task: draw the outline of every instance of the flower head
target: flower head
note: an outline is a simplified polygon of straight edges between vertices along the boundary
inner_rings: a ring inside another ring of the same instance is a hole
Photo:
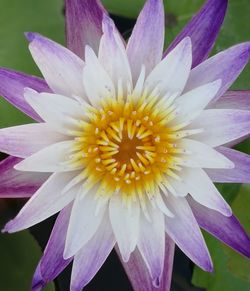
[[[81,290],[92,278],[105,260],[116,243],[127,271],[129,272],[130,256],[135,256],[137,261],[146,265],[145,276],[149,276],[153,286],[164,284],[164,291],[168,288],[174,242],[197,264],[206,271],[212,271],[212,263],[199,227],[203,227],[245,255],[250,256],[245,244],[250,240],[232,214],[231,209],[215,187],[212,181],[233,181],[242,182],[242,168],[245,162],[240,153],[223,146],[249,135],[250,111],[239,108],[232,108],[223,95],[247,63],[250,53],[250,43],[243,43],[202,62],[211,48],[223,17],[227,1],[219,1],[218,20],[204,46],[199,47],[201,41],[195,32],[197,21],[205,32],[206,24],[212,22],[210,10],[215,1],[210,0],[174,43],[163,57],[164,23],[164,12],[161,0],[147,0],[126,46],[112,21],[97,1],[68,0],[66,9],[69,47],[73,52],[38,34],[27,33],[30,51],[46,82],[5,70],[1,71],[2,79],[6,78],[21,89],[17,96],[7,86],[1,85],[10,101],[40,122],[0,130],[0,150],[20,159],[10,163],[12,167],[33,179],[38,176],[44,181],[16,217],[5,226],[5,231],[12,232],[27,228],[60,211],[43,257],[35,273],[33,284],[34,289],[55,277],[74,258],[70,290]],[[240,237],[229,237],[220,227],[240,233]],[[170,269],[165,274],[164,263]],[[219,107],[217,100],[224,100]],[[75,15],[81,22],[75,23]]]

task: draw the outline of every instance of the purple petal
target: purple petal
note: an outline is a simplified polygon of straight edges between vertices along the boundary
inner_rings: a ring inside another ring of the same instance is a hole
[[[28,87],[33,89],[39,92],[49,92],[51,91],[48,86],[44,80],[37,77],[31,76],[18,72],[4,68],[0,68],[0,95],[2,96],[9,102],[29,116],[35,120],[40,121],[42,120],[37,114],[30,106],[26,101],[23,96],[24,88]]]
[[[157,208],[153,209],[153,207],[148,207],[150,217],[151,221],[148,221],[142,213],[141,217],[139,237],[137,246],[143,258],[151,276],[154,285],[158,287],[161,279],[164,266],[165,240],[164,217],[163,213]]]
[[[42,277],[40,268],[40,264],[39,263],[35,271],[32,282],[31,291],[41,291],[44,286],[45,288],[46,283],[44,281]]]
[[[97,53],[98,51],[100,39],[102,35],[102,22],[103,14],[107,13],[99,0],[66,0],[66,29],[67,47],[80,57],[84,58],[85,45],[89,45]]]
[[[54,93],[60,94],[65,96],[72,97],[76,96],[84,98],[85,94],[83,85],[82,78],[84,63],[78,56],[73,53],[68,49],[57,43],[41,35],[36,33],[29,32],[25,34],[27,38],[30,41],[29,48],[33,58],[43,75],[50,88],[52,89]]]
[[[172,272],[173,266],[174,256],[175,244],[171,238],[166,234],[165,241],[165,251],[164,268],[163,270],[162,279],[160,283],[159,288],[155,288],[154,291],[166,291],[170,290],[172,276]]]
[[[127,52],[130,64],[132,69],[134,82],[138,79],[143,65],[145,66],[147,76],[152,70],[160,61],[162,57],[163,48],[164,40],[164,9],[162,0],[148,0],[145,5],[138,18],[127,46]]]
[[[18,198],[31,197],[38,189],[48,178],[49,175],[46,173],[37,173],[23,172],[15,170],[13,167],[21,161],[21,158],[9,157],[4,160],[0,162],[0,198]]]
[[[165,251],[164,268],[162,278],[160,282],[159,287],[155,287],[152,281],[150,274],[138,249],[135,250],[131,255],[129,260],[126,264],[121,258],[117,246],[116,250],[120,258],[121,262],[130,281],[135,291],[146,291],[144,290],[151,291],[169,291],[170,289],[172,273],[174,254],[175,245],[173,241],[166,235],[165,242]]]
[[[34,124],[29,124],[0,129],[0,151],[16,157],[25,158],[46,147],[54,143],[61,141],[66,138],[62,135],[57,133],[53,130],[45,123],[32,123]]]
[[[166,200],[166,204],[170,209],[175,216],[170,218],[166,216],[165,219],[165,226],[166,232],[185,254],[196,264],[201,268],[206,271],[211,272],[213,269],[213,267],[210,255],[203,237],[197,222],[185,198],[180,198],[174,197],[169,195]]]
[[[188,201],[196,218],[199,225],[207,231],[229,246],[234,249],[238,252],[249,258],[250,258],[250,238],[245,231],[236,217],[232,215],[231,217],[226,217],[215,211],[207,208],[197,203],[189,196]]]
[[[186,92],[207,83],[212,82],[221,78],[222,84],[220,89],[213,100],[214,103],[221,95],[223,95],[237,78],[244,68],[249,61],[250,53],[250,42],[246,42],[232,47],[224,51],[219,53],[205,61],[193,69],[191,71],[190,76],[187,82],[185,90]]]
[[[76,291],[80,290],[88,284],[98,271],[101,267],[105,261],[112,250],[115,244],[115,240],[111,226],[109,220],[108,213],[107,213],[103,220],[96,233],[84,246],[74,257],[71,280],[71,291]]]
[[[71,262],[72,258],[66,260],[63,258],[63,254],[68,224],[71,212],[72,205],[70,204],[64,208],[59,214],[57,218],[52,231],[48,242],[43,255],[38,265],[32,281],[32,291],[39,290],[38,287],[45,286],[49,282],[55,279],[67,266]]]
[[[250,91],[227,91],[224,95],[219,98],[214,104],[211,104],[212,109],[213,108],[226,109],[233,109],[246,110],[250,110]]]
[[[235,166],[233,169],[206,169],[206,171],[209,176],[212,180],[213,182],[226,183],[250,183],[250,156],[246,154],[229,148],[224,147],[220,147],[216,149],[233,162]]]
[[[191,37],[192,42],[193,54],[193,63],[192,67],[195,67],[200,64],[203,60],[207,58],[214,44],[223,21],[226,12],[228,1],[226,0],[207,0],[203,7],[201,9],[191,20],[184,28],[169,47],[164,55],[168,53],[184,38],[188,36]]]

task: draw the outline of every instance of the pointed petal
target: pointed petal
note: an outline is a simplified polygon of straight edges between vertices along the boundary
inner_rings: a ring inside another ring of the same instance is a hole
[[[16,198],[31,197],[48,178],[50,176],[46,173],[30,173],[18,171],[14,169],[14,166],[21,161],[21,158],[9,157],[4,160],[0,162],[0,198]]]
[[[179,198],[173,197],[169,195],[166,200],[171,210],[175,215],[173,218],[165,217],[165,228],[167,233],[185,254],[196,264],[201,268],[206,271],[212,272],[213,268],[212,262],[209,253],[202,235],[196,220],[185,198]]]
[[[165,235],[165,250],[164,267],[162,275],[162,277],[159,288],[152,290],[155,291],[168,291],[170,290],[172,275],[173,265],[175,248],[175,244],[173,240],[166,234]]]
[[[199,225],[207,231],[232,248],[241,254],[249,258],[250,258],[250,238],[235,216],[226,217],[217,212],[207,208],[197,203],[189,196],[188,201],[196,218]]]
[[[221,195],[210,179],[207,175],[203,170],[198,168],[194,169],[189,168],[183,171],[183,182],[177,182],[176,184],[177,192],[179,187],[181,193],[185,192],[190,194],[197,202],[211,209],[213,209],[221,213],[226,216],[232,216],[232,211],[230,207]]]
[[[211,108],[226,109],[233,109],[246,110],[250,110],[250,91],[227,91],[224,95],[219,98],[215,103],[211,104]]]
[[[182,95],[178,98],[176,99],[174,103],[177,107],[177,112],[178,114],[174,121],[175,125],[178,121],[178,123],[182,123],[193,121],[202,111],[209,103],[214,97],[218,91],[221,85],[221,82],[222,81],[218,80],[211,83],[209,83],[194,89]]]
[[[128,208],[122,199],[121,195],[114,195],[111,199],[109,205],[109,211],[110,219],[114,234],[122,256],[123,260],[127,262],[131,253],[135,248],[137,243],[138,237],[139,227],[140,207],[138,202],[131,202],[131,208]]]
[[[104,218],[95,234],[83,247],[74,257],[71,280],[71,291],[75,291],[82,290],[90,281],[95,275],[101,267],[105,261],[112,250],[115,244],[115,240],[109,219],[108,212],[107,210]]]
[[[96,53],[98,52],[99,45],[102,34],[102,22],[103,14],[107,13],[99,0],[65,0],[66,12],[66,31],[67,47],[76,54],[83,59],[84,55],[85,46],[88,45],[93,48]]]
[[[46,281],[45,283],[42,277],[40,269],[40,265],[38,264],[34,274],[33,277],[32,282],[31,291],[41,291],[43,287],[47,286],[46,285]]]
[[[96,212],[97,202],[95,199],[95,190],[91,189],[88,194],[83,197],[81,196],[83,195],[82,190],[79,191],[73,205],[72,212],[68,229],[67,234],[65,247],[64,254],[64,258],[69,258],[76,254],[95,234],[98,228],[102,221],[105,211],[106,207],[101,208],[97,215]]]
[[[0,151],[8,154],[14,156],[18,157],[25,158],[51,144],[64,140],[66,138],[62,135],[57,133],[50,128],[47,124],[43,123],[37,124],[30,124],[12,127],[0,129]]]
[[[194,136],[195,139],[205,143],[213,147],[216,147],[244,137],[250,135],[250,111],[243,110],[225,109],[209,109],[203,111],[197,119],[192,123],[192,127],[197,128],[202,128],[204,131]]]
[[[203,143],[190,139],[184,139],[180,142],[180,146],[185,150],[189,153],[183,157],[184,161],[184,165],[188,167],[201,168],[215,168],[213,169],[221,168],[230,169],[234,168],[234,163],[229,159],[219,152],[211,147]]]
[[[62,191],[66,183],[72,179],[73,174],[63,173],[53,174],[29,200],[24,206],[15,218],[6,224],[4,230],[10,233],[25,229],[30,227],[46,219],[54,214],[58,212],[71,202],[75,197],[77,191],[76,186],[67,192],[62,194]]]
[[[59,214],[57,218],[53,228],[48,242],[45,249],[42,257],[40,260],[33,278],[32,285],[32,290],[37,286],[45,286],[49,282],[53,281],[67,266],[71,262],[72,258],[67,260],[63,259],[63,253],[64,249],[67,230],[70,216],[72,207],[72,204],[67,205]]]
[[[82,77],[84,62],[78,57],[66,48],[60,45],[49,39],[38,34],[32,33],[25,34],[30,42],[29,48],[33,58],[42,73],[50,88],[56,93],[64,95],[70,97],[76,96],[84,98],[84,90],[82,81]]]
[[[171,51],[181,40],[187,36],[191,37],[192,44],[193,58],[193,62],[192,67],[195,67],[205,60],[209,54],[214,44],[221,26],[223,22],[227,8],[228,0],[207,0],[203,7],[201,9],[190,21],[184,28],[169,47],[165,53],[165,55]]]
[[[192,57],[191,43],[190,38],[187,37],[180,42],[173,51],[170,52],[153,70],[149,75],[146,80],[145,85],[149,90],[149,91],[155,89],[156,86],[162,94],[169,92],[171,93],[182,92],[189,76],[191,67]],[[175,77],[178,76],[178,78]]]
[[[152,206],[148,208],[149,212],[150,220],[152,221],[148,221],[143,214],[141,214],[140,227],[138,243],[138,248],[152,277],[153,283],[157,288],[160,283],[164,266],[165,242],[164,219],[164,214],[157,208],[153,208]]]
[[[111,79],[108,74],[100,63],[100,62],[91,47],[86,46],[85,51],[85,64],[83,76],[83,81],[88,99],[89,99],[91,104],[96,107],[99,107],[101,99],[108,96],[115,98],[115,90],[114,85]],[[95,81],[98,80],[98,82]]]
[[[126,264],[121,258],[121,262],[131,283],[134,290],[137,291],[143,291],[147,290],[154,291],[169,291],[171,282],[173,264],[175,244],[166,234],[165,243],[165,251],[164,268],[162,278],[160,282],[160,286],[156,288],[153,284],[152,279],[147,268],[143,259],[137,247],[133,253],[132,253],[128,262]],[[120,256],[118,248],[115,248],[117,252],[120,258]]]
[[[132,82],[130,67],[127,56],[124,44],[112,20],[108,16],[104,15],[103,20],[103,35],[101,39],[99,53],[99,58],[102,65],[105,69],[116,86],[118,85],[118,81],[121,80],[123,85],[124,89],[127,88],[128,84],[131,86]]]
[[[232,47],[224,51],[219,53],[205,61],[193,69],[192,69],[188,80],[185,88],[185,92],[186,92],[197,87],[216,80],[221,79],[222,85],[220,89],[213,100],[214,102],[221,96],[225,93],[237,78],[244,68],[249,61],[250,53],[250,42],[246,42]]]
[[[0,68],[0,95],[4,97],[8,101],[27,115],[34,119],[34,120],[41,121],[41,119],[36,113],[29,105],[26,101],[23,96],[24,88],[28,87],[33,89],[39,92],[50,92],[49,88],[45,81],[37,77],[26,75],[26,74],[3,68]]]
[[[216,149],[233,162],[235,166],[233,169],[207,169],[206,172],[210,178],[213,182],[224,183],[250,183],[250,156],[246,154],[229,148],[224,147],[220,147]]]
[[[132,71],[134,83],[137,80],[140,74],[142,66],[144,65],[146,70],[146,75],[148,75],[156,65],[160,62],[162,58],[164,39],[164,29],[165,25],[164,14],[164,9],[162,0],[148,0],[145,5],[138,18],[127,46],[127,53]]]
[[[44,93],[38,93],[34,91],[30,90],[25,90],[24,94],[25,98],[30,105],[41,117],[45,122],[49,124],[51,128],[55,130],[64,134],[67,134],[67,129],[76,128],[77,124],[77,120],[83,119],[85,110],[81,104],[75,100],[61,95],[56,94]],[[75,120],[74,124],[72,120]]]
[[[54,172],[73,171],[79,168],[78,166],[74,166],[74,164],[68,163],[70,154],[74,146],[74,141],[65,141],[57,143],[53,144],[39,151],[23,160],[15,166],[15,170],[16,169],[20,171],[43,172]]]

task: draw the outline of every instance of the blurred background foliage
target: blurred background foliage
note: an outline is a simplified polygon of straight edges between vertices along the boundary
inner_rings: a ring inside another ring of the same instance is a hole
[[[36,31],[64,45],[64,5],[63,0],[0,0],[0,67],[6,67],[36,75],[40,75],[29,53],[23,31]],[[29,290],[32,274],[41,254],[41,249],[29,231],[25,231],[12,235],[0,234],[0,291],[25,291]],[[192,282],[195,286],[202,287],[209,291],[218,291],[222,290],[233,291],[237,290],[244,291],[250,290],[250,261],[239,255],[209,235],[204,233],[215,267],[214,274],[209,274],[201,271],[198,267],[194,267]],[[250,39],[249,23],[250,7],[250,0],[229,0],[229,6],[226,18],[212,54],[216,53],[233,45]],[[164,0],[166,13],[166,47],[184,25],[201,6],[205,0]],[[102,0],[105,6],[113,16],[118,26],[122,25],[124,37],[128,37],[131,32],[134,22],[145,0]],[[250,234],[250,186],[228,185],[218,185],[219,189],[230,203],[235,213]],[[0,128],[30,122],[29,118],[0,98]],[[0,201],[0,227],[17,212],[17,201]],[[250,66],[249,64],[234,85],[232,89],[250,90]],[[243,151],[250,154],[250,142],[246,141],[237,147]],[[192,290],[191,283],[187,286],[182,284],[174,290]],[[54,291],[53,283],[44,290]]]

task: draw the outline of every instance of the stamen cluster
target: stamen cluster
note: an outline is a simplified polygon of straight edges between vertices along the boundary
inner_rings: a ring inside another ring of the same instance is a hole
[[[87,119],[81,122],[82,130],[76,133],[74,152],[72,156],[72,162],[79,165],[82,164],[84,169],[77,179],[84,180],[84,187],[88,189],[99,183],[99,188],[96,195],[112,196],[114,192],[121,192],[124,198],[132,198],[139,197],[140,201],[144,198],[146,192],[149,199],[158,194],[160,189],[165,192],[171,190],[171,183],[168,181],[169,177],[179,179],[178,173],[182,168],[184,149],[180,148],[179,140],[189,134],[188,130],[182,130],[183,124],[173,125],[173,121],[178,114],[177,108],[173,104],[174,96],[169,96],[165,99],[159,99],[157,95],[153,93],[149,95],[143,94],[138,100],[127,97],[127,101],[122,98],[107,98],[102,100],[100,108],[96,108],[89,106],[86,113]]]

